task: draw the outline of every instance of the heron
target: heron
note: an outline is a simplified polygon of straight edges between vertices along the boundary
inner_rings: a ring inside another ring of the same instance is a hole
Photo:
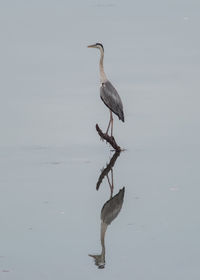
[[[113,136],[113,118],[112,113],[116,114],[121,121],[124,122],[124,118],[123,105],[120,97],[117,91],[110,81],[108,80],[106,75],[104,71],[103,61],[104,59],[104,48],[102,44],[100,43],[95,43],[97,44],[89,45],[88,48],[96,48],[100,50],[100,60],[99,64],[100,76],[100,84],[101,82],[100,91],[100,96],[105,105],[109,108],[110,112],[110,118],[108,126],[106,132],[106,134],[108,134],[110,126],[111,126],[111,136]]]
[[[105,268],[105,255],[106,251],[105,242],[105,236],[107,228],[118,215],[120,212],[123,204],[125,189],[125,187],[121,188],[118,193],[113,197],[106,202],[103,206],[101,212],[101,243],[102,249],[101,254],[97,255],[95,255],[89,254],[90,257],[93,257],[95,264],[96,265],[101,269]]]

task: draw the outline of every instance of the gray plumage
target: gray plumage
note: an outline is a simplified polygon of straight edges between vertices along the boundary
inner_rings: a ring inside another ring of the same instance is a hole
[[[118,118],[124,122],[124,118],[123,107],[121,99],[117,91],[111,83],[107,80],[106,82],[102,83],[102,85],[100,88],[100,96],[105,105],[114,113],[118,116]]]
[[[105,203],[101,211],[101,218],[102,222],[103,222],[108,225],[116,218],[120,211],[122,207],[123,203],[125,188],[124,186],[117,194]]]

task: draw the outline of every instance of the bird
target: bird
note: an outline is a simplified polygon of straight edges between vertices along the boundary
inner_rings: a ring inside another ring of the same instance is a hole
[[[101,269],[105,268],[105,255],[106,251],[105,244],[105,236],[107,228],[118,215],[120,213],[123,203],[124,199],[125,187],[121,188],[118,193],[113,197],[106,202],[103,206],[101,212],[101,245],[102,249],[101,254],[97,255],[88,254],[91,258],[92,256],[95,262],[95,266],[96,264],[100,270]]]
[[[106,75],[104,71],[103,61],[104,59],[104,48],[102,44],[100,43],[95,43],[97,44],[89,45],[88,48],[96,48],[100,50],[100,59],[99,63],[100,77],[100,84],[101,82],[100,91],[100,96],[105,105],[109,108],[110,112],[110,118],[108,126],[106,131],[106,135],[108,135],[109,129],[111,124],[111,136],[113,136],[113,118],[112,113],[116,114],[121,121],[123,122],[125,121],[124,116],[123,105],[120,97],[117,91],[110,81],[108,80]]]

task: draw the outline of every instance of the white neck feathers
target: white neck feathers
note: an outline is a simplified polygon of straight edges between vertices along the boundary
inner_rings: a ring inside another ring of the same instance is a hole
[[[107,79],[106,74],[105,74],[103,65],[104,53],[102,48],[98,48],[100,49],[100,53],[101,53],[99,65],[100,75],[100,82],[103,83],[107,81]]]

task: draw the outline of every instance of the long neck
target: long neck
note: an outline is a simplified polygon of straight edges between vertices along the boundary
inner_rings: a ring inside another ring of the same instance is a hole
[[[101,224],[101,244],[102,248],[101,257],[101,261],[105,263],[105,235],[107,228],[108,225],[106,224],[102,221]]]
[[[107,228],[108,225],[106,224],[102,221],[101,224],[101,242],[102,248],[105,252],[105,235]]]
[[[103,83],[107,81],[107,79],[106,74],[105,74],[103,65],[104,53],[102,49],[100,49],[101,54],[100,59],[99,65],[100,75],[100,79],[101,83]]]

